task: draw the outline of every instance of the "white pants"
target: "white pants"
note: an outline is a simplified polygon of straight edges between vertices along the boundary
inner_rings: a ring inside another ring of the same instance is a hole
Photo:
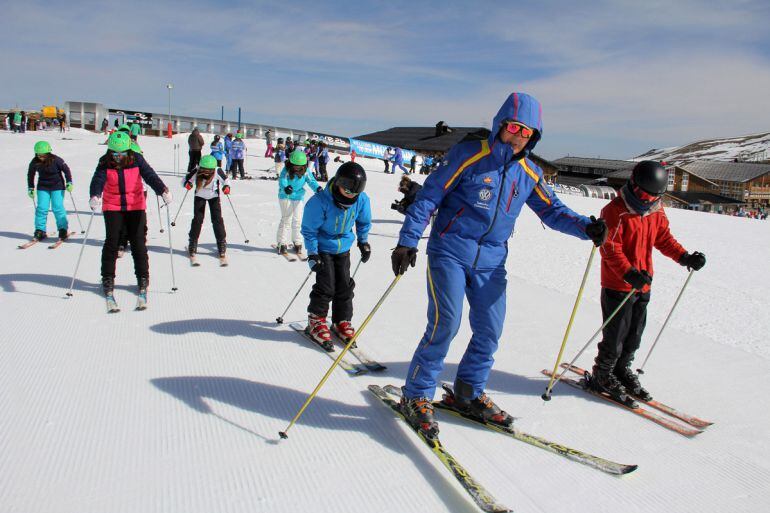
[[[281,211],[281,218],[277,232],[277,245],[288,244],[288,236],[289,226],[291,226],[292,237],[291,241],[296,245],[303,245],[303,239],[301,235],[302,200],[279,199]]]

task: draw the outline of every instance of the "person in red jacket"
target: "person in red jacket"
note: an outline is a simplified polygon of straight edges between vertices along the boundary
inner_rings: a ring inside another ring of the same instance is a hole
[[[636,351],[639,347],[646,322],[646,312],[650,297],[650,287],[653,277],[652,248],[656,248],[663,254],[689,269],[698,270],[705,266],[706,258],[701,252],[688,253],[669,231],[669,222],[661,203],[661,196],[666,190],[668,177],[665,168],[659,162],[641,161],[634,167],[630,181],[620,190],[620,194],[601,210],[601,216],[607,222],[608,236],[601,248],[601,302],[603,317],[605,321],[632,289],[636,291],[603,331],[603,339],[598,345],[598,352],[592,372],[587,378],[587,385],[595,390],[606,392],[612,397],[630,406],[636,406],[629,394],[647,402],[653,398],[641,385],[637,374],[630,368]]]

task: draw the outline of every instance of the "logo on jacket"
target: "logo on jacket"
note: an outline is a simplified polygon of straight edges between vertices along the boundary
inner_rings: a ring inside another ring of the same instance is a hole
[[[491,199],[492,195],[492,190],[489,188],[483,188],[479,193],[479,199],[482,201],[487,202]]]
[[[488,176],[484,178],[483,181],[486,184],[491,184],[493,180],[492,179],[492,178]]]

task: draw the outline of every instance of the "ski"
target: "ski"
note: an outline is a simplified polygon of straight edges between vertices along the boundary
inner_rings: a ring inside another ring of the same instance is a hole
[[[363,351],[355,343],[348,351],[355,356],[367,369],[374,372],[386,371],[387,367],[372,359],[368,354]],[[348,343],[332,330],[332,337],[336,342],[344,347],[348,344]]]
[[[666,428],[688,437],[695,436],[703,431],[691,426],[686,426],[674,421],[673,420],[641,407],[633,408],[615,400],[605,393],[593,391],[585,387],[583,383],[568,377],[562,377],[560,381],[594,396],[605,400],[617,406],[654,422]],[[550,371],[545,369],[541,371],[544,375],[551,377],[552,375]]]
[[[121,311],[112,293],[105,295],[107,313],[116,313]]]
[[[137,295],[137,300],[135,308],[135,310],[140,311],[146,310],[147,308],[147,298],[146,291],[140,291]]]
[[[632,472],[639,467],[635,465],[618,463],[574,449],[540,437],[523,432],[513,427],[507,427],[487,422],[465,414],[441,401],[433,401],[434,407],[455,416],[494,431],[566,458],[612,475],[624,475]],[[386,385],[385,390],[395,396],[401,396],[401,389],[391,385]],[[441,385],[448,393],[452,393],[451,389],[447,384]]]
[[[67,239],[63,239],[59,238],[57,241],[52,244],[48,246],[48,249],[56,249],[62,245],[70,237],[76,233],[74,232],[69,232],[68,235]]]
[[[25,243],[18,246],[18,249],[26,249],[40,242],[41,241],[37,239],[33,239]]]
[[[302,335],[304,339],[312,343],[314,347],[316,347],[320,349],[333,360],[336,360],[339,353],[335,350],[331,351],[327,351],[305,331],[305,326],[297,322],[289,323],[290,327]],[[353,363],[344,356],[339,362],[339,366],[349,374],[354,375],[359,375],[367,372],[367,369],[359,366]]]
[[[418,437],[431,451],[454,476],[459,483],[471,497],[476,505],[483,511],[497,513],[512,512],[512,510],[501,504],[479,483],[467,471],[445,448],[437,437],[431,438],[426,437],[420,430],[415,428],[407,421],[398,404],[382,387],[375,385],[369,385],[368,389],[379,399],[402,419]]]
[[[629,393],[635,400],[648,405],[673,417],[683,421],[697,428],[704,429],[714,424],[713,422],[707,421],[691,415],[679,411],[665,404],[655,400],[645,401]],[[587,371],[577,366],[570,367],[569,364],[563,363],[561,367],[572,371],[579,375],[583,376]]]

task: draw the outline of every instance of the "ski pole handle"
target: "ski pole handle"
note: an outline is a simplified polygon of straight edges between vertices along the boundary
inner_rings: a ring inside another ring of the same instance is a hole
[[[578,309],[591,267],[592,262],[596,251],[596,246],[592,245],[590,254],[578,293],[565,331],[561,345],[554,367],[549,384],[546,389],[545,393],[541,396],[543,400],[550,401],[550,395],[562,356]]]
[[[325,383],[333,371],[364,330],[370,321],[403,275],[397,275],[393,280],[385,292],[364,321],[353,337],[348,342],[344,349],[340,353],[321,380],[284,431],[279,432],[279,436],[283,439],[288,439],[287,433],[296,422]]]

